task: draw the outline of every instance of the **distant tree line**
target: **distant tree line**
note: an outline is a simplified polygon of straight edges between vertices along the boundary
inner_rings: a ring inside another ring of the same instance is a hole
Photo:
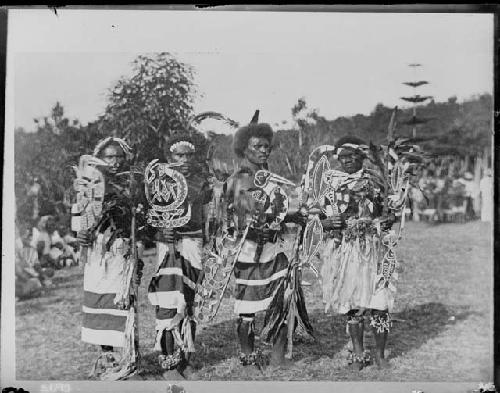
[[[168,53],[158,53],[151,55],[141,55],[133,61],[131,75],[122,77],[109,89],[104,114],[88,125],[82,125],[76,120],[71,121],[65,116],[63,106],[57,101],[49,115],[41,120],[36,120],[36,132],[27,132],[20,128],[15,130],[15,188],[18,219],[25,221],[29,219],[32,209],[32,197],[28,191],[36,178],[41,186],[40,199],[40,215],[53,214],[61,217],[61,221],[69,225],[69,209],[72,201],[74,173],[70,166],[77,164],[80,155],[90,153],[99,139],[111,135],[125,138],[132,146],[136,154],[136,164],[142,164],[160,156],[166,139],[173,133],[185,128],[193,114],[193,100],[197,90],[194,81],[194,70]],[[299,180],[306,165],[309,152],[315,147],[322,144],[334,144],[339,137],[346,134],[355,135],[375,143],[384,142],[393,108],[378,103],[370,115],[358,115],[328,120],[309,108],[304,98],[299,98],[296,105],[290,110],[295,123],[288,127],[276,127],[275,148],[269,160],[273,170],[293,180]],[[463,157],[480,154],[491,147],[491,131],[492,95],[482,94],[459,104],[453,96],[446,102],[432,102],[418,107],[419,117],[429,120],[418,128],[420,143],[426,150],[437,155],[447,154]],[[192,129],[201,149],[200,160],[204,157],[210,143],[213,147],[215,158],[226,165],[229,170],[237,165],[231,147],[233,135],[222,135],[213,130],[209,142],[205,142],[200,133]],[[404,121],[411,118],[411,109],[399,110],[397,133],[402,136],[411,136],[411,127],[404,125]],[[265,121],[266,115],[262,112],[261,121]]]

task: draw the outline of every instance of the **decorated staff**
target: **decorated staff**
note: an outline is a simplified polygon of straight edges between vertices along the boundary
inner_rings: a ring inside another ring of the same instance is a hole
[[[305,299],[301,285],[302,269],[305,266],[309,266],[317,273],[310,261],[320,244],[322,238],[317,238],[318,232],[314,226],[317,221],[313,220],[304,228],[304,218],[300,217],[300,215],[295,217],[297,222],[301,224],[295,236],[290,262],[285,279],[282,281],[272,302],[266,313],[262,335],[266,341],[273,342],[278,339],[282,329],[286,329],[287,352],[284,356],[287,359],[292,359],[293,343],[293,335],[296,330],[307,338],[314,339],[313,332],[313,328],[310,322],[305,304]],[[300,245],[302,241],[302,253]]]
[[[268,171],[267,161],[271,152],[273,132],[269,124],[259,123],[257,114],[250,124],[239,129],[234,136],[233,148],[235,153],[241,160],[239,169],[228,179],[226,197],[228,208],[228,232],[238,246],[234,257],[235,299],[234,311],[239,316],[237,330],[240,346],[240,361],[243,366],[254,365],[260,367],[267,363],[267,359],[260,350],[255,349],[254,340],[255,336],[254,319],[257,312],[268,311],[272,303],[276,307],[283,307],[283,292],[277,292],[288,272],[287,243],[282,240],[286,231],[283,221],[290,218],[287,214],[287,197],[282,188],[276,186],[281,182],[290,183]],[[273,363],[283,363],[287,336],[287,325],[281,324],[272,341],[273,347],[271,359]],[[280,300],[274,301],[276,296],[281,296]]]
[[[238,127],[238,123],[226,116],[218,112],[210,111],[206,111],[194,115],[188,119],[186,129],[192,133],[195,131],[204,137],[204,143],[206,150],[204,164],[209,175],[208,179],[211,185],[212,191],[212,199],[206,207],[206,218],[204,232],[205,238],[207,242],[205,246],[206,252],[209,256],[205,264],[208,275],[218,276],[221,266],[218,259],[213,256],[219,253],[216,240],[221,238],[222,234],[226,232],[227,227],[226,206],[224,198],[224,194],[226,190],[226,181],[230,174],[227,164],[214,157],[219,141],[216,135],[213,131],[198,131],[202,128],[201,125],[206,121],[210,122],[211,127],[216,127],[234,129]],[[205,318],[200,313],[201,319]]]
[[[127,166],[132,157],[130,148],[123,139],[109,137],[99,142],[94,151],[93,157],[83,156],[81,160],[76,183],[78,190],[76,210],[80,210],[80,226],[78,230],[78,238],[82,246],[89,248],[84,267],[84,293],[82,341],[101,346],[102,352],[93,366],[92,376],[105,380],[118,380],[128,378],[136,371],[139,357],[138,348],[136,301],[137,302],[136,290],[141,274],[142,262],[137,259],[135,244],[135,224],[136,208],[143,200],[142,195],[137,195],[132,191],[131,172]],[[113,351],[115,347],[122,348],[121,356]]]
[[[161,351],[159,361],[165,379],[187,378],[194,371],[190,362],[191,355],[195,350],[194,343],[196,331],[196,325],[194,317],[194,304],[196,287],[202,277],[203,263],[203,246],[204,208],[211,198],[211,190],[206,177],[201,171],[196,171],[195,158],[197,148],[190,136],[185,133],[180,133],[167,141],[166,152],[169,164],[152,161],[146,171],[146,191],[150,207],[148,214],[148,223],[160,229],[158,233],[158,269],[149,286],[148,295],[150,301],[156,308],[156,333],[155,350]]]

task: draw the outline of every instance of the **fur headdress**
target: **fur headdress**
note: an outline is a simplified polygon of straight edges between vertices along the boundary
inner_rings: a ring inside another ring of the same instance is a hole
[[[266,139],[271,143],[272,143],[274,133],[270,125],[266,123],[258,123],[259,111],[258,109],[254,115],[250,123],[246,126],[242,127],[238,129],[234,136],[233,143],[233,149],[235,153],[238,157],[243,158],[245,149],[247,148],[249,139],[253,137],[258,137]]]

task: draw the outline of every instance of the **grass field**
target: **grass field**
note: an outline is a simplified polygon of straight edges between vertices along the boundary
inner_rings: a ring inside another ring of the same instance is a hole
[[[317,285],[305,287],[308,310],[317,338],[313,343],[298,339],[294,344],[294,365],[279,368],[269,367],[262,373],[251,367],[240,367],[235,357],[238,350],[235,329],[236,318],[232,313],[232,301],[228,298],[222,306],[216,321],[201,328],[197,338],[196,360],[199,365],[192,379],[221,380],[254,380],[415,381],[492,381],[492,331],[493,296],[492,291],[493,263],[491,255],[491,226],[480,221],[464,224],[429,225],[424,223],[409,223],[398,253],[403,270],[398,285],[395,316],[398,320],[390,335],[387,349],[391,368],[381,371],[372,366],[354,374],[346,368],[345,359],[348,341],[342,316],[328,315],[323,312],[320,290]],[[40,298],[16,303],[16,340],[17,380],[85,380],[97,353],[97,348],[80,341],[81,312],[83,277],[82,268],[76,267],[57,272],[53,288],[47,290]],[[157,353],[153,352],[154,330],[154,310],[145,296],[148,282],[155,269],[155,262],[150,260],[146,265],[140,292],[140,333],[143,375],[145,379],[160,379],[160,370],[157,364]],[[372,338],[368,333],[366,339],[369,346],[374,344]],[[257,330],[262,326],[262,316],[257,321]],[[305,280],[314,281],[313,276],[305,274]]]

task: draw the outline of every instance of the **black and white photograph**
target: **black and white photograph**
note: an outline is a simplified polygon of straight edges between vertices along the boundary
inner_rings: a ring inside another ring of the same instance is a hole
[[[146,8],[10,8],[8,12],[2,238],[1,355],[1,387],[41,393],[93,391],[230,392],[270,391],[435,392],[494,392],[494,267],[493,252],[494,200],[494,13],[460,10],[415,12],[381,6],[372,13],[354,6],[343,12],[327,7],[311,10],[289,7],[216,7],[205,9],[186,6]]]

